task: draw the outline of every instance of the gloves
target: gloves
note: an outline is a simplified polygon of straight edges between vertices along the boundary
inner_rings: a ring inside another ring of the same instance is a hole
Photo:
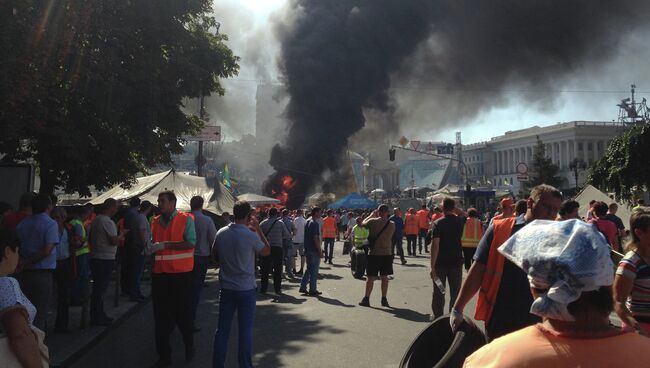
[[[146,251],[147,255],[155,254],[157,252],[161,250],[165,249],[165,242],[158,242],[150,245],[146,248]]]
[[[464,317],[462,313],[455,309],[452,309],[451,313],[450,314],[450,326],[453,332],[455,333],[463,322],[464,321]]]

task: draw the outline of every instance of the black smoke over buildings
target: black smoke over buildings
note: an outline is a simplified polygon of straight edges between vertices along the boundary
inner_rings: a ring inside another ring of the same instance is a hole
[[[343,0],[299,0],[293,2],[288,24],[279,25],[282,49],[280,66],[290,98],[286,113],[291,125],[287,141],[273,148],[270,163],[277,171],[265,184],[265,193],[275,195],[288,190],[289,206],[296,207],[302,204],[306,194],[322,181],[323,175],[338,170],[341,155],[350,137],[365,125],[364,111],[382,115],[383,128],[386,133],[396,130],[396,112],[400,85],[424,87],[422,96],[431,96],[426,91],[437,91],[430,103],[439,107],[446,124],[459,123],[474,116],[483,109],[504,102],[503,90],[508,88],[541,89],[561,85],[562,79],[574,71],[603,61],[610,57],[618,40],[644,23],[648,17],[645,4],[639,0],[608,1],[592,0],[494,0],[402,1],[376,0],[359,1]],[[475,98],[467,108],[448,96],[467,90],[489,91]],[[534,102],[553,98],[543,94],[529,94],[524,97]],[[283,186],[285,176],[292,176],[291,187]],[[381,143],[383,136],[367,138]],[[425,98],[416,103],[427,103]],[[438,121],[433,115],[430,121]]]

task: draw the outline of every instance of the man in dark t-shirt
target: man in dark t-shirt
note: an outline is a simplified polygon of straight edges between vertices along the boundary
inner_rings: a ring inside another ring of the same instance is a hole
[[[449,310],[451,310],[452,304],[456,298],[462,282],[462,275],[463,257],[461,240],[466,219],[466,216],[456,216],[455,201],[450,198],[443,199],[443,208],[444,216],[433,222],[432,229],[431,260],[431,276],[434,282],[433,288],[432,307],[434,318],[437,318],[443,315],[445,295],[440,286],[436,285],[437,277],[443,288],[448,280],[450,294]]]
[[[482,294],[476,309],[482,308],[480,318],[485,320],[486,331],[489,339],[491,340],[537,322],[540,318],[529,313],[531,305],[533,300],[527,275],[519,268],[504,258],[503,270],[493,268],[498,258],[491,261],[491,257],[503,257],[499,252],[490,252],[493,246],[500,246],[508,234],[499,233],[498,238],[502,242],[494,241],[495,235],[495,225],[491,224],[488,228],[480,242],[474,257],[475,261],[470,270],[452,309],[450,321],[452,330],[456,330],[463,320],[463,309],[480,289]],[[562,194],[554,187],[542,184],[533,188],[527,202],[527,213],[507,222],[512,223],[511,235],[533,220],[555,220],[562,201]],[[500,224],[499,231],[508,231],[507,227]],[[498,285],[496,295],[492,294],[494,285]]]
[[[618,244],[622,247],[622,238],[625,232],[625,226],[621,218],[616,215],[618,208],[618,204],[614,202],[609,204],[608,208],[608,212],[604,219],[611,221],[616,225],[617,231]]]

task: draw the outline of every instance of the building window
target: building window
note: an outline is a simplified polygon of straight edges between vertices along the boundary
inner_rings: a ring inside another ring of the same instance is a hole
[[[578,151],[582,151],[583,149],[583,143],[581,142],[579,143],[578,144]]]
[[[588,151],[592,151],[593,150],[593,146],[592,142],[589,142],[587,145],[587,149]]]

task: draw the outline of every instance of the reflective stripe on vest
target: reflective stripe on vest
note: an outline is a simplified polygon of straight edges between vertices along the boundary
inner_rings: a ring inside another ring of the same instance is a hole
[[[469,217],[466,222],[464,226],[463,234],[461,239],[461,243],[463,247],[476,248],[483,234],[483,230],[482,225],[479,219],[471,217]]]
[[[193,270],[194,262],[194,248],[181,250],[172,250],[168,249],[162,250],[156,253],[154,259],[153,273],[176,273],[189,272]],[[160,223],[160,215],[155,217],[152,226],[152,234],[153,242],[183,242],[187,221],[191,215],[183,212],[178,211],[170,223],[164,228]]]
[[[331,239],[336,237],[336,220],[332,217],[327,217],[323,220],[322,233],[323,231],[322,237],[325,238]]]
[[[419,230],[418,221],[418,219],[416,215],[411,214],[407,214],[406,218],[405,219],[405,234],[408,235],[417,235]]]
[[[493,236],[485,272],[482,280],[476,307],[475,319],[486,321],[490,320],[500,285],[505,262],[505,257],[496,249],[500,246],[511,236],[515,221],[514,217],[497,220],[493,223]]]
[[[174,260],[188,258],[192,257],[195,255],[192,253],[179,253],[175,254],[169,254],[157,255],[153,258],[157,261]]]
[[[355,247],[361,247],[366,241],[369,235],[369,229],[355,225],[353,228],[354,237],[353,240]]]

